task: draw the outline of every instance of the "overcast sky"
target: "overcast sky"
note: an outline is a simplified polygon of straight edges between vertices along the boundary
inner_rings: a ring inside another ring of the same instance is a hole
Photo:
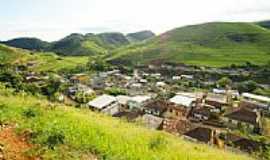
[[[125,33],[143,30],[151,30],[158,34],[167,31],[176,27],[192,24],[215,21],[257,21],[270,19],[270,0],[1,0],[0,5],[0,40],[5,40],[17,37],[36,37],[50,41],[57,40],[73,32],[86,33],[92,32],[95,33],[116,31]]]

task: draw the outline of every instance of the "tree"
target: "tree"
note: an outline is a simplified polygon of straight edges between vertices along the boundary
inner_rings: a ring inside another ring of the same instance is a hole
[[[88,60],[87,66],[89,70],[98,71],[104,71],[108,69],[109,67],[109,66],[105,60],[101,57],[96,57],[94,58],[89,58],[89,62]]]
[[[237,87],[238,91],[241,92],[252,92],[256,90],[258,86],[257,83],[251,80],[247,81],[245,81],[238,84]]]
[[[217,82],[218,87],[226,88],[227,87],[231,86],[233,82],[232,81],[231,79],[227,77],[224,77],[219,80]]]

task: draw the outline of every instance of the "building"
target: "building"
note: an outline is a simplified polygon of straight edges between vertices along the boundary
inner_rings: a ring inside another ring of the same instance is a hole
[[[191,97],[182,95],[177,95],[175,96],[169,100],[170,102],[175,104],[175,105],[184,107],[188,108],[195,107],[196,105],[196,98]]]
[[[256,102],[257,104],[261,104],[261,107],[263,107],[263,109],[270,110],[270,98],[268,97],[263,96],[259,95],[257,95],[249,93],[243,93],[242,96],[244,100],[252,102]]]
[[[196,128],[185,133],[184,132],[184,137],[188,139],[193,141],[197,141],[209,144],[213,144],[214,142],[214,138],[216,134],[217,133],[213,130],[209,128],[199,127],[197,128]]]
[[[70,82],[74,84],[80,83],[87,84],[89,83],[89,76],[87,74],[79,73],[81,74],[77,74],[73,75],[70,79]]]
[[[260,132],[261,124],[261,116],[259,112],[257,111],[253,111],[246,108],[241,108],[228,114],[224,114],[226,115],[222,118],[225,123],[226,121],[226,125],[231,128],[245,129],[246,130],[250,132],[256,132],[256,133]]]
[[[203,101],[204,104],[212,106],[220,110],[224,109],[224,107],[228,106],[228,97],[226,95],[216,94],[208,93],[206,96],[206,97]]]
[[[145,127],[152,129],[161,129],[163,121],[163,118],[157,117],[153,115],[149,114],[146,114],[142,116],[142,122]]]
[[[148,103],[151,99],[151,97],[146,95],[138,95],[140,96],[135,96],[131,98],[128,102],[128,108],[132,110],[135,109],[143,109],[143,106]]]
[[[203,107],[199,108],[197,108],[193,110],[192,111],[192,117],[197,120],[201,121],[205,121],[210,119],[212,114],[209,108]]]
[[[144,108],[144,112],[148,114],[151,114],[155,116],[162,117],[163,113],[167,110],[167,106],[168,106],[167,102],[161,101],[154,101],[152,102],[151,102],[145,105]]]
[[[250,153],[258,151],[262,151],[265,147],[265,144],[249,139],[247,139],[247,138],[232,134],[228,133],[230,134],[226,134],[225,139],[225,143],[227,146],[236,148],[242,151]]]
[[[129,101],[132,100],[132,97],[123,95],[118,95],[120,96],[116,96],[116,98],[120,106],[126,108],[128,104]]]
[[[112,113],[109,111],[113,110],[114,112],[114,109],[112,108],[119,106],[116,98],[112,96],[107,95],[104,95],[100,96],[89,102],[88,105],[91,109],[99,111],[105,110],[103,109],[108,108],[110,109],[106,110],[104,111],[106,111],[110,113]]]

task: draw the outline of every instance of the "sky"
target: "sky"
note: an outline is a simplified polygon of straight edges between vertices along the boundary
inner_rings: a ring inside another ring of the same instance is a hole
[[[88,33],[117,32],[128,33],[143,30],[151,30],[157,34],[162,33],[174,28],[189,25],[217,21],[235,21],[248,22],[266,20],[270,20],[270,0],[0,0],[0,40],[6,40],[18,37],[36,37],[48,41],[53,41],[58,40],[71,33]]]

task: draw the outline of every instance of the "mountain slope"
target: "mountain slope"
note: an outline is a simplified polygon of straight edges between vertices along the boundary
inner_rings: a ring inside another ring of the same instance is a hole
[[[258,64],[263,64],[270,60],[270,31],[267,30],[255,24],[249,23],[208,23],[204,24],[183,27],[172,30],[154,38],[149,41],[117,49],[109,60],[115,63],[121,63],[146,64],[155,61],[163,62],[184,63],[197,65],[214,66],[225,66],[233,64],[242,64],[248,61]]]
[[[10,47],[0,44],[0,64],[3,64],[8,63],[14,65],[14,64],[21,65],[27,65],[28,63],[32,63],[35,65],[30,68],[30,70],[37,71],[45,71],[43,72],[52,71],[58,71],[64,69],[72,69],[76,67],[78,65],[83,65],[87,63],[88,61],[88,57],[82,57],[84,56],[77,57],[65,56],[67,57],[62,57],[53,53],[47,52],[34,52],[34,53],[27,50]]]
[[[130,33],[126,35],[127,39],[131,42],[138,42],[149,39],[155,36],[155,34],[151,31],[139,31],[141,32],[131,33]]]
[[[194,143],[186,141],[181,138],[162,132],[145,129],[137,125],[131,124],[124,121],[89,111],[89,109],[77,109],[46,101],[45,99],[38,99],[32,96],[28,96],[24,94],[17,94],[5,89],[0,83],[0,122],[7,124],[16,124],[19,135],[29,135],[27,140],[35,144],[36,149],[28,151],[32,155],[36,155],[41,159],[67,160],[82,159],[92,159],[88,156],[95,154],[99,159],[110,160],[158,160],[196,160],[200,159],[215,160],[251,160],[252,158],[248,156],[217,149],[206,145]]]
[[[257,23],[258,25],[268,29],[270,29],[270,21],[262,21]]]
[[[3,42],[0,43],[2,43],[6,45],[7,45],[18,48],[33,50],[41,51],[43,50],[47,50],[49,48],[50,44],[50,43],[41,40],[36,38],[17,38],[15,39]]]
[[[145,31],[136,33],[131,34],[130,33],[128,37],[121,33],[116,32],[96,34],[89,33],[84,35],[82,34],[74,33],[60,40],[51,43],[34,38],[18,38],[0,43],[14,47],[19,48],[32,50],[37,51],[45,51],[54,52],[60,55],[78,56],[87,55],[103,55],[108,53],[112,50],[129,44],[135,41],[138,42],[149,38],[154,35],[149,31]]]

